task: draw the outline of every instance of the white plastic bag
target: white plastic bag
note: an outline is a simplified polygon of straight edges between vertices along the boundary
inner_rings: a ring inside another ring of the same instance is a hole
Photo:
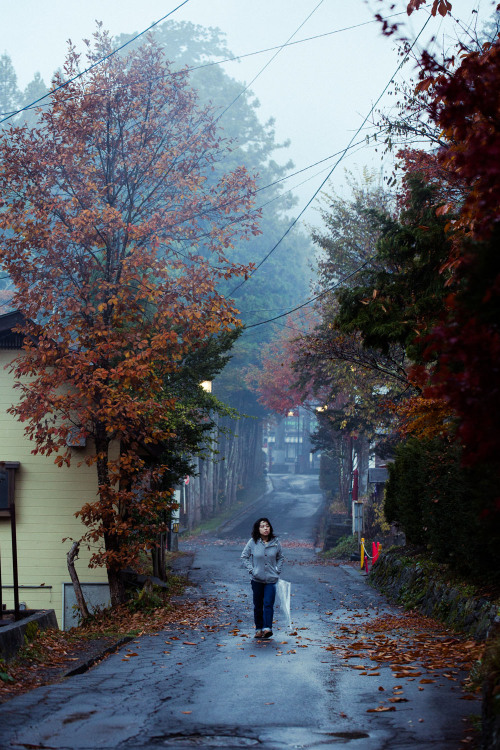
[[[286,622],[286,626],[288,630],[292,630],[291,611],[291,583],[280,578],[277,583],[276,592],[281,610],[282,611]]]

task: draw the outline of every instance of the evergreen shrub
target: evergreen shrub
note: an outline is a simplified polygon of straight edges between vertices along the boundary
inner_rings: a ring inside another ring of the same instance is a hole
[[[491,519],[496,517],[484,510],[484,497],[495,497],[493,490],[494,476],[493,466],[470,467],[462,465],[462,452],[460,446],[443,439],[424,441],[411,438],[396,448],[395,462],[389,466],[389,479],[386,486],[385,513],[388,522],[398,524],[405,533],[408,543],[426,547],[437,561],[448,563],[458,572],[473,576],[477,575],[491,579],[499,578],[495,545],[498,541],[497,529],[492,526]]]

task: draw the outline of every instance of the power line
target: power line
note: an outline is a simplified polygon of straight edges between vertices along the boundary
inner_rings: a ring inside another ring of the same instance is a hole
[[[230,297],[249,280],[266,261],[274,251],[278,248],[281,243],[298,222],[307,209],[315,199],[335,170],[338,165],[343,159],[357,137],[396,76],[399,71],[408,58],[409,53],[410,53],[429,22],[431,16],[429,16],[422,27],[407,53],[397,67],[395,71],[357,130],[342,153],[325,178],[301,211],[277,242],[264,257],[252,272],[235,287],[229,294]]]
[[[250,82],[246,85],[223,111],[219,114],[215,120],[215,123],[223,117],[223,116],[238,100],[250,87],[276,58],[280,53],[290,42],[298,32],[307,22],[321,5],[323,4],[324,0],[320,0],[320,1],[293,33],[284,44],[279,47],[275,53],[258,72]]]
[[[326,171],[327,167],[312,175],[290,188],[259,205],[252,208],[245,216],[236,218],[229,221],[223,225],[223,229],[234,224],[237,224],[245,220],[249,216],[254,215],[266,208],[275,201],[283,199],[292,192],[303,185]],[[206,216],[215,210],[227,207],[238,201],[238,199],[231,199],[231,200],[211,206],[210,208],[191,214],[181,221],[177,226],[181,226],[182,224],[195,218]],[[255,195],[259,192],[273,186],[278,183],[290,178],[336,156],[342,152],[338,152],[324,159],[285,177],[268,184],[251,192],[250,195]],[[188,242],[192,243],[203,239],[210,236],[210,231],[193,237],[180,238],[180,241]],[[362,144],[366,147],[366,140],[364,139],[354,144],[349,148],[354,148]]]
[[[111,57],[121,50],[165,20],[175,12],[188,3],[191,0],[183,0],[178,6],[128,41],[105,56],[97,61],[80,73],[69,79],[46,94],[20,109],[9,114],[0,121],[0,125],[14,116],[32,107],[46,98],[53,95],[54,93],[63,88],[92,70],[103,62]]]
[[[334,30],[302,39],[273,46],[259,50],[214,61],[195,66],[188,67],[153,78],[138,78],[137,82],[148,80],[153,81],[184,74],[210,67],[240,60],[250,57],[290,47],[359,28],[374,23],[378,23],[377,19],[368,21]],[[0,117],[5,116],[5,119],[0,121],[0,125],[6,120],[24,111],[37,108],[37,104],[57,91],[91,70],[92,66],[86,70],[47,93],[43,96],[20,109],[14,111],[0,113]],[[125,47],[163,21],[185,3],[182,3],[170,13],[157,21],[145,30],[139,33],[108,56],[97,62],[94,65],[98,64]],[[80,96],[90,96],[105,95],[110,89],[102,89],[98,91],[93,91]],[[404,11],[387,16],[383,21],[401,15],[407,15]],[[49,106],[48,103],[40,106]],[[119,84],[113,88],[119,88]]]
[[[296,311],[303,308],[308,305],[324,296],[335,289],[361,271],[375,256],[370,256],[367,260],[348,275],[343,278],[317,295],[307,300],[303,303],[291,309],[286,312],[269,319],[253,324],[244,327],[244,331],[272,322],[287,316]]]

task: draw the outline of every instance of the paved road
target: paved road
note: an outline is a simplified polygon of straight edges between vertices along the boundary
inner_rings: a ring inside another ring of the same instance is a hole
[[[123,661],[127,648],[113,655],[84,675],[76,676],[59,685],[40,688],[0,706],[0,748],[56,748],[60,750],[134,750],[140,748],[262,748],[274,750],[289,748],[346,748],[354,750],[456,750],[462,736],[462,718],[480,709],[461,699],[459,689],[444,680],[419,691],[415,681],[404,684],[405,695],[411,699],[392,713],[366,713],[380,702],[380,687],[391,692],[396,682],[389,667],[381,667],[376,681],[363,678],[334,652],[324,650],[347,622],[360,622],[382,612],[395,611],[367,583],[360,571],[351,565],[329,566],[319,564],[314,549],[314,529],[321,511],[321,498],[315,477],[272,476],[273,490],[247,513],[227,524],[217,537],[208,537],[190,545],[196,550],[191,576],[204,597],[217,597],[219,613],[212,624],[198,630],[170,631],[138,639],[132,646],[138,656]],[[278,609],[274,638],[268,642],[254,642],[248,574],[239,566],[239,556],[256,516],[268,515],[285,546],[287,561],[283,574],[293,585],[292,612],[296,636],[288,633]]]

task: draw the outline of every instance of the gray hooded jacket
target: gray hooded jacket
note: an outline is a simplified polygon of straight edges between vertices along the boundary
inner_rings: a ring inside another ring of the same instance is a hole
[[[253,580],[265,583],[276,583],[280,574],[282,566],[284,561],[284,557],[279,540],[275,537],[265,544],[260,538],[257,543],[251,538],[247,543],[241,555],[243,563],[249,572]]]

